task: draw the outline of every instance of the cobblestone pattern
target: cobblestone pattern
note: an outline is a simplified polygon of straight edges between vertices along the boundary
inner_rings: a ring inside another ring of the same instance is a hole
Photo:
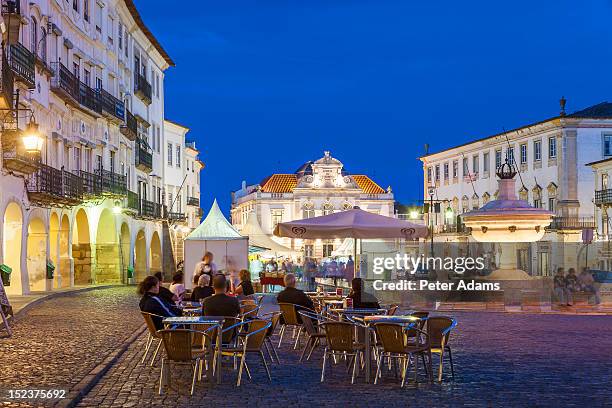
[[[45,301],[28,311],[26,316],[12,324],[13,334],[11,338],[0,339],[0,390],[20,388],[55,388],[70,389],[103,360],[143,324],[142,318],[137,312],[139,299],[133,287],[118,287],[84,292],[53,298]],[[24,403],[20,406],[31,406],[52,405],[51,401],[38,401],[30,404]],[[15,403],[10,403],[0,397],[0,406],[19,406]]]
[[[195,396],[189,397],[189,374],[187,368],[177,368],[172,382],[179,389],[169,389],[163,397],[157,394],[159,369],[138,364],[144,344],[144,335],[132,346],[80,404],[85,407],[180,406],[233,406],[266,407],[270,406],[295,407],[394,407],[405,406],[434,407],[456,406],[509,407],[610,406],[609,387],[612,381],[612,318],[605,316],[556,316],[485,313],[455,313],[459,325],[451,339],[457,378],[452,383],[448,375],[443,385],[422,383],[400,389],[392,373],[388,371],[380,384],[364,384],[363,373],[353,386],[346,371],[338,366],[324,383],[320,383],[321,352],[316,353],[310,362],[298,363],[299,353],[283,345],[281,351],[282,366],[272,365],[273,383],[268,382],[262,367],[256,359],[250,363],[254,381],[245,380],[240,390],[235,387],[236,373],[227,368],[221,385],[210,389],[204,384],[197,384]]]

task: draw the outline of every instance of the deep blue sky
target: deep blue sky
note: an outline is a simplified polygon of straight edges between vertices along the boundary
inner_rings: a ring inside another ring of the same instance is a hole
[[[612,81],[612,3],[608,1],[521,1],[505,2],[477,1],[336,1],[332,0],[284,1],[203,1],[177,2],[173,9],[166,0],[136,0],[143,19],[178,64],[166,72],[166,117],[190,127],[207,168],[202,173],[202,205],[206,211],[216,196],[226,214],[229,210],[230,191],[238,189],[243,178],[251,184],[274,172],[292,172],[303,162],[321,157],[323,150],[330,150],[351,172],[369,174],[382,186],[392,185],[398,201],[405,202],[421,198],[422,168],[417,158],[427,142],[434,151],[558,114],[558,100],[563,94],[568,100],[567,108],[570,112],[609,99]]]

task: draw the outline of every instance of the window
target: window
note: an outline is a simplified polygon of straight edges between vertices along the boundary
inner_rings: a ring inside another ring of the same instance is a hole
[[[74,169],[78,171],[82,170],[81,169],[81,148],[77,147],[75,147],[74,150]]]
[[[443,175],[445,181],[449,179],[449,165],[448,163],[444,163],[443,172],[444,172]]]
[[[89,22],[89,0],[84,0],[83,5],[83,10],[84,20],[88,22]]]
[[[552,159],[552,158],[556,158],[557,149],[556,144],[556,138],[554,137],[550,137],[548,141],[549,158]]]
[[[458,161],[456,160],[454,161],[453,162],[453,178],[457,178],[458,176]]]
[[[96,77],[96,89],[100,90],[101,89],[103,88],[102,83],[102,79],[98,77]]]
[[[282,222],[283,210],[281,209],[275,209],[271,211],[272,228],[275,228],[277,225],[278,224]]]
[[[483,155],[483,172],[488,173],[489,171],[489,153],[487,152],[486,151]]]
[[[537,208],[542,208],[542,204],[540,199],[534,199],[534,207]]]
[[[508,164],[512,165],[515,164],[514,149],[514,147],[508,147],[506,151],[506,159],[508,163]]]
[[[90,71],[86,69],[84,69],[84,83],[89,86],[91,85],[90,80]]]
[[[501,150],[496,150],[495,153],[495,165],[496,169],[500,167],[501,165],[501,159],[502,155]]]
[[[463,158],[463,177],[466,177],[469,173],[468,163],[468,159],[467,158]]]
[[[100,170],[99,171],[103,169],[103,163],[102,156],[100,155],[96,155],[96,170]]]
[[[480,173],[479,172],[479,156],[476,155],[472,157],[473,163],[472,170],[474,174]]]
[[[534,142],[534,161],[541,161],[541,140],[537,140],[535,141]]]
[[[123,25],[120,23],[118,23],[118,46],[119,50],[122,50],[123,48]]]
[[[124,53],[127,58],[128,56],[128,43],[129,45],[128,38],[129,35],[126,29],[125,34],[125,42]]]
[[[78,57],[75,57],[74,61],[73,62],[73,73],[79,80],[80,78],[80,61]]]
[[[440,178],[440,165],[436,165],[435,168],[435,181],[438,182],[439,182]]]
[[[303,217],[304,219],[311,218],[315,216],[315,212],[314,207],[312,204],[304,204],[303,208],[302,209]]]
[[[156,134],[155,130],[156,125],[154,123],[153,125],[153,134],[151,147],[154,152],[156,151],[156,144],[157,140],[156,139]]]
[[[96,31],[101,32],[102,22],[102,9],[100,3],[96,1],[95,3],[94,1],[95,12],[94,16],[95,20]]]
[[[527,144],[521,144],[520,147],[520,163],[522,164],[526,164],[527,162]]]
[[[115,173],[115,164],[116,154],[114,151],[110,151],[110,169],[111,173]]]
[[[308,244],[304,245],[304,257],[307,258],[312,258],[314,255],[314,246],[311,244]]]
[[[548,201],[548,210],[552,212],[556,211],[555,210],[555,199],[553,198],[549,198]]]
[[[602,190],[606,190],[608,187],[608,174],[603,173],[601,177],[601,186]]]
[[[333,244],[323,244],[323,257],[331,257],[334,249]]]
[[[160,153],[161,136],[161,132],[159,124],[157,127],[157,152]]]
[[[73,10],[78,11],[78,0],[73,0]]]
[[[83,170],[87,172],[91,172],[91,150],[89,149],[85,149],[84,154],[84,163]]]
[[[173,164],[173,147],[171,143],[168,143],[167,148],[168,148],[167,157],[167,161],[170,166]]]
[[[30,36],[31,42],[31,49],[32,53],[38,55],[37,49],[38,41],[38,27],[37,20],[33,17],[32,16],[31,27],[31,38]]]
[[[431,183],[432,179],[432,171],[431,167],[428,167],[427,170],[427,182],[430,183]]]
[[[334,208],[332,204],[328,203],[325,203],[327,204],[324,204],[322,209],[323,215],[329,215],[333,213]]]
[[[603,138],[603,148],[604,156],[612,156],[612,135],[604,135]]]
[[[114,28],[114,21],[110,16],[108,19],[108,25],[107,29],[108,41],[110,45],[113,45],[114,39],[113,40]]]
[[[176,167],[181,167],[181,149],[179,145],[176,145]]]

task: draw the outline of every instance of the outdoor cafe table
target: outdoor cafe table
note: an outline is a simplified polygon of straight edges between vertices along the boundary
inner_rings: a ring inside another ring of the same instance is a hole
[[[163,324],[167,327],[178,324],[201,325],[215,325],[217,333],[216,336],[216,344],[217,350],[221,350],[222,334],[222,330],[225,317],[221,316],[180,316],[178,317],[167,317],[162,320]],[[217,358],[216,364],[217,384],[220,384],[221,380],[221,358]],[[208,378],[212,378],[212,364],[208,364],[208,368],[207,372]]]
[[[414,323],[422,319],[417,317],[408,315],[400,316],[374,315],[363,316],[364,325],[366,329],[365,344],[365,379],[366,383],[370,383],[371,369],[371,342],[369,333],[374,323],[384,322],[393,323],[400,323],[407,324]]]

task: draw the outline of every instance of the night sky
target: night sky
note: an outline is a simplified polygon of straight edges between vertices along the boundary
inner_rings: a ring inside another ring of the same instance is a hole
[[[523,1],[503,2],[480,1],[335,1],[331,0],[285,1],[199,1],[135,0],[144,20],[178,65],[166,72],[166,117],[192,128],[189,137],[195,139],[207,168],[202,172],[202,206],[207,210],[216,196],[224,212],[229,213],[230,191],[239,189],[242,179],[252,185],[273,172],[291,173],[307,160],[320,158],[327,149],[344,163],[349,172],[369,175],[384,188],[391,184],[398,202],[410,202],[422,196],[422,168],[418,159],[426,142],[435,151],[559,114],[559,98],[565,95],[569,112],[611,99],[612,1]]]

